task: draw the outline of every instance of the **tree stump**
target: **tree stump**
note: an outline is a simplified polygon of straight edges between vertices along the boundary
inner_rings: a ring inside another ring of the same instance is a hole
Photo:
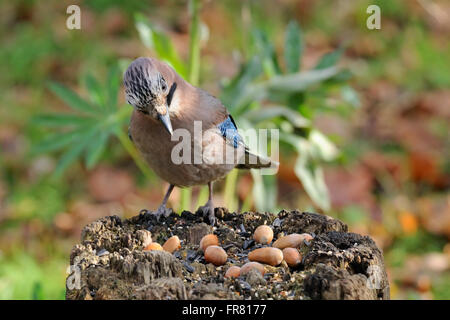
[[[116,216],[104,217],[86,226],[82,231],[81,242],[73,247],[70,258],[71,271],[66,282],[66,299],[73,299],[269,299],[389,299],[389,285],[381,252],[370,237],[348,232],[348,227],[340,221],[323,215],[296,211],[282,211],[278,214],[251,212],[241,214],[229,213],[225,208],[216,208],[217,226],[213,228],[199,215],[184,211],[181,215],[173,214],[167,218],[162,217],[158,223],[153,215],[144,212],[130,219],[122,220]],[[310,233],[314,238],[309,242],[305,241],[299,249],[302,256],[302,262],[297,268],[290,268],[284,261],[277,267],[265,266],[266,273],[262,276],[259,272],[251,272],[237,278],[224,278],[225,271],[232,265],[242,266],[248,259],[248,252],[263,246],[253,241],[253,232],[260,224],[268,224],[274,231],[274,240],[283,235],[294,233]],[[217,267],[205,261],[199,243],[203,235],[214,232],[218,236],[221,246],[227,251],[228,259],[225,265]],[[181,241],[181,248],[172,254],[164,251],[149,251],[143,250],[151,241],[163,244],[171,235],[177,235]]]

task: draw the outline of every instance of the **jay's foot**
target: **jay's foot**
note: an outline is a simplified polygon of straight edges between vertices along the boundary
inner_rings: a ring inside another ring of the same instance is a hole
[[[203,206],[199,207],[198,211],[199,211],[203,214],[203,218],[204,217],[208,216],[210,224],[213,226],[215,224],[216,220],[214,212],[214,206],[211,200],[210,200]]]
[[[162,214],[163,215],[166,217],[167,217],[174,211],[170,208],[168,208],[164,205],[161,205],[157,210],[153,212],[157,219],[158,222]]]

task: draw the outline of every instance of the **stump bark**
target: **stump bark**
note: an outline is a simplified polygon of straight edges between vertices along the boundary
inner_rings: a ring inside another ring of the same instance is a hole
[[[86,226],[82,231],[81,242],[73,247],[70,258],[71,271],[66,282],[66,299],[73,299],[266,299],[389,299],[389,285],[381,251],[370,237],[348,232],[348,227],[341,221],[319,214],[295,211],[282,211],[278,214],[251,212],[241,214],[231,213],[222,208],[216,208],[217,226],[213,229],[198,215],[188,212],[163,218],[159,222],[151,215],[143,213],[130,219],[122,220],[116,216],[105,217]],[[309,233],[315,238],[300,248],[303,263],[295,269],[288,267],[284,262],[278,267],[267,266],[264,277],[254,272],[235,279],[223,278],[227,268],[232,265],[241,265],[248,261],[247,253],[260,246],[252,240],[253,231],[261,224],[270,225],[274,231],[275,238],[292,233]],[[218,236],[222,247],[228,252],[227,265],[219,267],[206,263],[199,247],[200,239],[205,235],[213,232]],[[152,241],[162,243],[172,235],[176,235],[182,240],[182,248],[173,254],[162,251],[144,251],[145,246]]]

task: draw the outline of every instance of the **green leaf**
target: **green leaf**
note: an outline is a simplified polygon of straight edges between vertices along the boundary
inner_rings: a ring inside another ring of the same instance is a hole
[[[59,114],[44,114],[38,115],[32,118],[32,124],[40,126],[51,127],[63,127],[76,126],[85,125],[90,122],[95,121],[94,118],[90,118],[88,117],[70,114]]]
[[[253,192],[254,202],[255,206],[258,211],[265,211],[269,212],[274,210],[276,207],[277,192],[276,183],[276,175],[262,175],[260,171],[255,169],[250,169],[254,183],[253,188]]]
[[[108,74],[106,90],[107,92],[107,109],[115,112],[117,109],[117,98],[121,81],[122,81],[120,71],[118,66],[114,64],[109,70]]]
[[[298,153],[303,152],[303,146],[301,146],[305,143],[306,139],[297,135],[281,131],[280,130],[279,136],[280,140],[285,142],[286,143],[287,143],[294,147]]]
[[[296,175],[300,180],[305,190],[309,196],[322,210],[327,211],[330,209],[330,203],[328,191],[327,187],[325,183],[322,168],[313,162],[309,160],[306,155],[300,155],[297,160],[294,169]]]
[[[186,79],[187,75],[187,71],[185,66],[179,57],[169,37],[168,37],[160,30],[156,27],[151,24],[142,14],[135,14],[135,24],[139,34],[141,40],[145,46],[155,51],[159,58],[164,61],[170,64],[182,77]]]
[[[278,117],[284,118],[294,125],[296,127],[306,127],[310,125],[310,121],[302,116],[297,112],[283,106],[271,106],[255,110],[251,110],[243,115],[241,115],[254,123],[256,123],[271,119]]]
[[[320,131],[312,129],[310,133],[308,138],[311,143],[311,151],[313,155],[314,159],[320,159],[326,161],[330,161],[334,160],[338,156],[339,152],[336,146],[323,134]]]
[[[245,88],[241,89],[242,91],[240,98],[240,104],[248,103],[251,101],[261,101],[270,98],[275,92],[279,93],[290,94],[303,91],[313,85],[331,78],[336,75],[339,69],[332,67],[326,69],[316,70],[312,70],[290,74],[273,76],[272,78],[263,82],[249,85]]]
[[[192,85],[197,86],[199,82],[200,70],[200,35],[201,31],[200,22],[199,11],[201,4],[201,0],[190,0],[189,3],[191,24],[190,25],[189,62],[189,75],[188,80]]]
[[[97,163],[106,148],[108,140],[111,134],[108,130],[104,130],[100,132],[100,134],[96,138],[91,141],[87,147],[85,160],[87,168],[90,169],[94,167]]]
[[[330,78],[337,74],[338,69],[334,67],[318,70],[310,70],[302,72],[292,74],[275,76],[270,79],[264,84],[267,89],[271,90],[275,90],[285,92],[297,92],[302,91],[314,84],[321,82]]]
[[[272,43],[268,39],[267,34],[261,30],[255,29],[252,34],[253,36],[253,40],[255,48],[255,54],[261,57],[262,65],[266,75],[271,76],[275,74],[280,74],[281,72],[277,58],[275,50]]]
[[[80,97],[76,93],[64,86],[60,84],[54,82],[50,82],[49,85],[50,90],[54,93],[65,102],[68,106],[77,111],[80,111],[86,113],[92,114],[96,114],[98,111],[96,108]]]
[[[78,137],[77,141],[64,153],[58,162],[53,174],[54,178],[59,178],[65,170],[69,166],[79,157],[83,150],[91,141],[98,129],[98,127],[95,127],[83,133],[83,135]]]
[[[294,172],[301,182],[306,192],[313,202],[323,210],[326,211],[330,209],[330,203],[328,191],[324,178],[322,170],[318,163],[318,159],[313,157],[318,155],[314,152],[314,148],[309,140],[295,135],[283,132],[280,132],[279,136],[281,140],[293,146],[299,155],[294,168]]]
[[[286,30],[285,41],[284,54],[286,65],[287,72],[290,73],[298,72],[300,67],[300,62],[303,50],[303,46],[301,30],[297,22],[292,20],[288,25]]]
[[[105,99],[104,92],[101,85],[100,84],[91,74],[87,74],[84,79],[85,86],[87,89],[89,93],[90,99],[92,103],[102,108],[105,106]]]
[[[335,66],[339,60],[343,52],[343,48],[340,48],[332,52],[324,54],[321,58],[317,64],[314,69],[324,69]]]
[[[241,67],[239,74],[233,78],[233,79],[228,85],[223,88],[221,96],[221,101],[231,110],[236,109],[242,106],[242,99],[244,95],[245,89],[247,85],[262,73],[261,60],[257,57],[252,57],[250,61],[243,65]]]
[[[353,107],[355,108],[359,108],[361,106],[361,102],[358,94],[355,89],[348,85],[341,87],[341,95],[344,101],[348,103]]]
[[[61,133],[56,133],[52,135],[47,137],[43,140],[32,147],[31,154],[34,155],[58,150],[72,143],[78,139],[84,132],[88,128],[86,127],[76,129],[72,131]]]

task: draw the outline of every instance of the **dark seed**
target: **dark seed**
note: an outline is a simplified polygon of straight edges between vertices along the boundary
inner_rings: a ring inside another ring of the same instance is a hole
[[[241,287],[245,290],[249,291],[251,290],[251,286],[248,282],[244,281],[240,281]]]
[[[248,239],[250,240],[245,240],[243,245],[243,249],[245,250],[253,245],[255,241],[252,239]]]
[[[227,250],[232,247],[236,245],[232,243],[233,244],[229,244],[225,246],[223,246],[224,251],[225,250]]]
[[[273,225],[275,227],[279,227],[281,226],[281,222],[283,222],[278,218],[276,218],[273,222],[272,226]]]
[[[183,263],[184,266],[188,272],[193,273],[195,270],[190,264],[185,261]]]
[[[191,262],[192,262],[196,259],[198,255],[197,251],[189,250],[188,249],[187,260]]]
[[[109,253],[110,252],[105,249],[101,249],[101,250],[97,252],[97,256],[101,256],[109,254]]]
[[[247,232],[239,232],[238,234],[242,237],[247,238],[251,236],[251,233]]]

